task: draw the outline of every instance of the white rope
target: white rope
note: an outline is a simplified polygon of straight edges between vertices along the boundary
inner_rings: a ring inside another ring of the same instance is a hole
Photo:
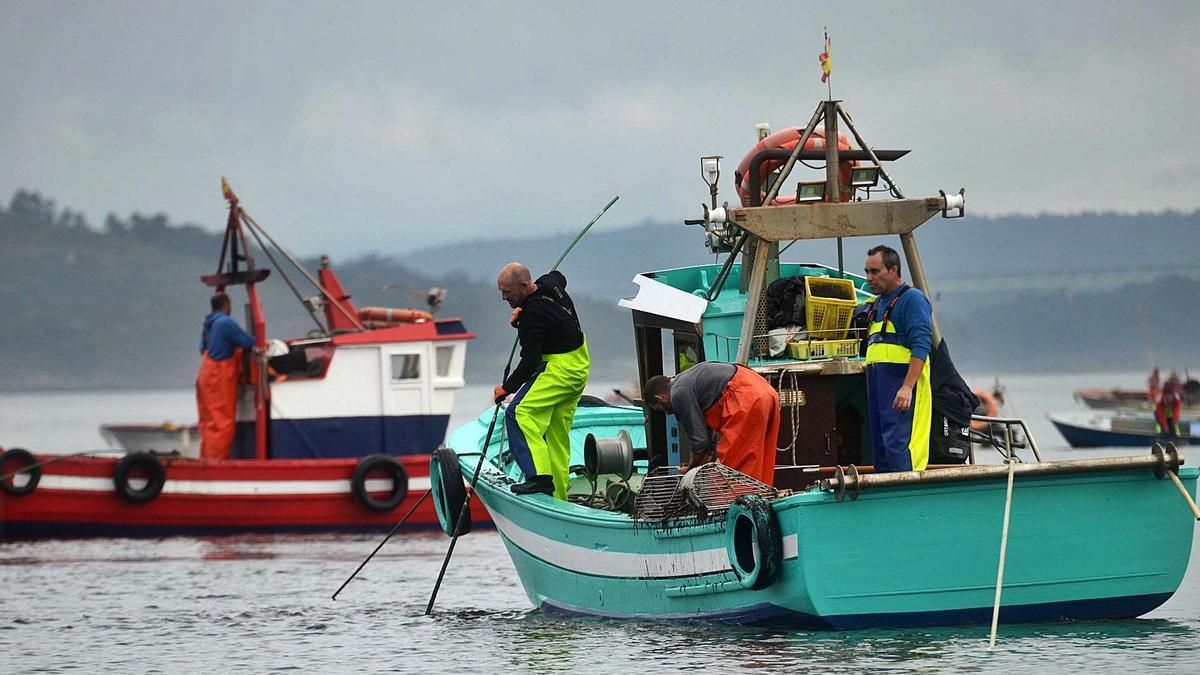
[[[1008,465],[1006,500],[1003,522],[998,571],[991,629],[989,649],[993,649],[996,643],[997,631],[1006,553],[1007,541],[1010,519],[1014,473],[1016,463],[1011,456],[1007,461]]]

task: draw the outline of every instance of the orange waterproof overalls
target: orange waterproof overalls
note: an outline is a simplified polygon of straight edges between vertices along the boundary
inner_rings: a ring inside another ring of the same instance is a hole
[[[717,448],[718,459],[721,463],[768,485],[773,485],[780,420],[780,400],[777,392],[763,377],[743,366],[738,366],[736,373],[727,384],[723,393],[703,414],[708,427],[721,433]]]
[[[242,348],[235,348],[233,356],[223,360],[214,360],[209,357],[207,350],[203,353],[196,383],[196,391],[201,442],[200,457],[207,460],[222,460],[228,458],[232,446],[236,425],[237,389],[243,352]]]

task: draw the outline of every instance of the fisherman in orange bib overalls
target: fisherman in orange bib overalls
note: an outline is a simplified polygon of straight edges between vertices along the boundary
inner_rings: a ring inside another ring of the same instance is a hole
[[[211,297],[212,312],[205,317],[200,342],[201,362],[197,378],[196,389],[201,441],[201,458],[209,460],[228,459],[233,440],[236,424],[237,390],[239,372],[243,350],[254,347],[255,339],[243,330],[230,315],[232,301],[224,292],[218,292]]]
[[[780,400],[777,392],[762,376],[747,367],[723,362],[701,362],[670,379],[662,375],[649,378],[642,388],[643,398],[651,409],[675,415],[681,429],[688,437],[692,456],[687,468],[693,468],[707,462],[717,461],[767,485],[773,485],[780,420]],[[720,434],[714,442],[713,432]]]

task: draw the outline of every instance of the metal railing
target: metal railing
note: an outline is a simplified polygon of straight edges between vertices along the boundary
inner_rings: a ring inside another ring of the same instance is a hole
[[[972,415],[970,420],[988,424],[988,433],[972,430],[971,434],[972,446],[970,453],[970,463],[975,464],[974,451],[973,447],[975,443],[993,445],[1006,459],[1020,461],[1013,450],[1029,447],[1032,451],[1037,462],[1043,462],[1037,443],[1023,418],[1007,417],[997,417],[982,415]],[[998,439],[994,428],[997,424],[1003,426],[1003,440]],[[1021,441],[1015,440],[1014,427],[1019,427],[1025,440]]]

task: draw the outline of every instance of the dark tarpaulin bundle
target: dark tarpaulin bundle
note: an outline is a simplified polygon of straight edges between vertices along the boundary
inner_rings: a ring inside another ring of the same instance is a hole
[[[979,399],[971,390],[957,370],[950,356],[946,342],[943,338],[931,355],[930,369],[930,383],[934,409],[959,427],[969,427],[971,416],[980,403]]]
[[[769,284],[766,291],[767,317],[767,329],[773,329],[788,326],[805,326],[805,295],[804,278],[800,276],[777,279]]]

